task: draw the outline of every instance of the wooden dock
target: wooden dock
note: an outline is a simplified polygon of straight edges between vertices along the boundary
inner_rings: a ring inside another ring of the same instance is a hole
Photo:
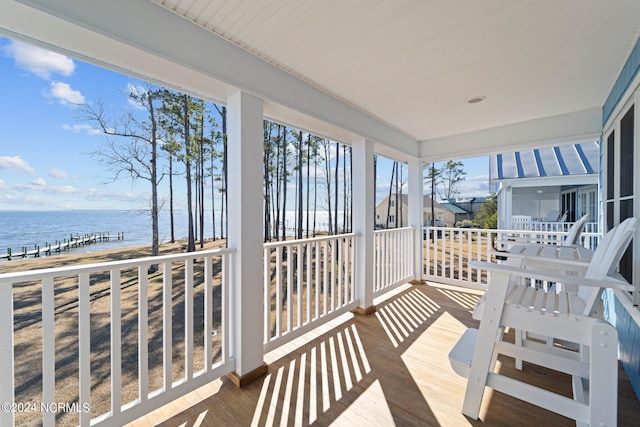
[[[0,260],[4,259],[8,260],[17,259],[23,259],[29,257],[37,257],[49,255],[84,246],[100,242],[105,242],[111,240],[124,240],[124,233],[117,233],[115,236],[108,233],[94,233],[82,235],[70,235],[69,239],[63,239],[52,244],[47,242],[43,245],[34,245],[32,250],[25,246],[17,253],[10,248],[8,248],[5,254],[0,254]]]

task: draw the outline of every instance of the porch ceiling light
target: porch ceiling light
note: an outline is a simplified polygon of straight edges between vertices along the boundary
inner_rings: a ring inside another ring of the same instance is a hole
[[[467,101],[470,104],[475,104],[484,101],[486,98],[486,96],[478,96],[472,98]]]

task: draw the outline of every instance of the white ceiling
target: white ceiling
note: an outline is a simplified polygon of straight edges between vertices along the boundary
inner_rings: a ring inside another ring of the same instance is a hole
[[[597,139],[601,131],[601,108],[640,32],[640,0],[269,0],[114,0],[104,1],[68,0],[0,0],[0,32],[70,55],[214,101],[224,100],[239,88],[264,99],[264,116],[346,143],[363,137],[376,143],[376,152],[400,159],[406,156],[440,160]],[[486,97],[481,103],[468,104],[469,98]]]
[[[640,0],[547,0],[525,1],[503,0],[327,0],[323,1],[307,0],[152,0],[385,123],[420,141],[427,140],[546,117],[601,107],[638,34],[640,26]],[[469,105],[468,99],[485,95],[486,101]]]

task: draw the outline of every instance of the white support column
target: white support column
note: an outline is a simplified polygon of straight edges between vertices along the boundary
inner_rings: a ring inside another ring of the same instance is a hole
[[[231,270],[231,283],[232,291],[231,312],[232,330],[231,334],[232,350],[235,357],[235,371],[228,376],[239,387],[267,373],[267,367],[263,361],[263,324],[264,320],[263,281],[263,218],[262,214],[263,186],[262,166],[263,156],[263,107],[262,100],[244,92],[237,92],[229,97],[227,117],[228,123],[228,181],[227,185],[228,199],[228,246],[237,250]]]
[[[353,232],[361,235],[356,240],[355,270],[356,296],[359,302],[358,308],[354,312],[361,314],[370,314],[376,310],[373,304],[374,270],[374,217],[375,213],[374,174],[374,157],[373,144],[369,141],[362,139],[354,142],[352,146],[353,152],[353,191]]]
[[[408,211],[409,226],[415,228],[414,237],[414,252],[413,261],[415,280],[422,280],[422,247],[423,243],[422,232],[422,228],[424,224],[424,208],[423,183],[424,183],[422,162],[415,157],[408,162]]]
[[[512,215],[512,190],[510,182],[501,183],[500,188],[498,192],[498,211],[499,215],[498,220],[498,229],[512,229],[512,225],[511,221]]]

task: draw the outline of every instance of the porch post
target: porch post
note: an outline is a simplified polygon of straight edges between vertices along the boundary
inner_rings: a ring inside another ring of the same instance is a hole
[[[422,281],[422,247],[423,243],[422,230],[424,223],[423,169],[422,163],[421,159],[413,158],[408,163],[408,211],[409,226],[415,228],[414,237],[414,243],[413,264],[415,280]]]
[[[264,328],[263,275],[263,219],[262,215],[263,185],[262,167],[263,155],[263,109],[262,100],[252,95],[239,91],[228,97],[228,136],[227,151],[229,168],[227,185],[228,201],[228,247],[238,250],[231,268],[231,331],[232,350],[235,357],[235,371],[227,376],[237,385],[242,386],[267,373],[267,366],[263,361],[263,339],[262,332]]]
[[[373,275],[374,265],[374,234],[373,236],[375,214],[374,173],[374,154],[372,142],[363,139],[353,142],[352,146],[353,152],[353,179],[352,183],[353,205],[353,232],[359,234],[356,245],[355,268],[355,276],[356,298],[359,302],[358,307],[353,311],[359,314],[369,314],[375,311],[373,300],[374,279]]]
[[[498,221],[498,229],[512,229],[512,194],[511,183],[508,181],[500,184],[500,187],[498,193],[498,210],[499,214]]]

